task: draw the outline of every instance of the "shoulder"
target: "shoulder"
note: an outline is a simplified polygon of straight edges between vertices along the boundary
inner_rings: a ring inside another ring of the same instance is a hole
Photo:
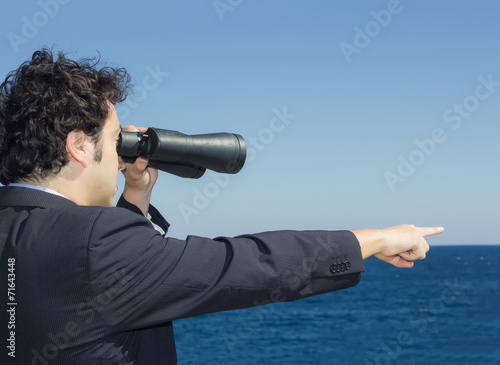
[[[117,217],[133,220],[138,217],[143,217],[132,210],[121,207],[88,206],[76,205],[71,206],[59,207],[42,208],[38,211],[42,214],[52,215],[57,216],[61,219],[67,218],[70,219],[78,219],[82,221],[90,221],[98,219],[113,219]]]
[[[105,235],[110,231],[119,230],[127,230],[127,227],[138,225],[148,225],[149,221],[142,216],[123,208],[113,207],[85,206],[74,205],[75,206],[43,208],[38,207],[27,212],[27,221],[30,222],[29,226],[33,229],[42,231],[47,234],[51,233],[75,238],[76,237],[90,239],[97,233]]]
[[[81,211],[77,214],[82,214],[88,211],[87,216],[88,223],[91,223],[91,230],[89,238],[90,248],[94,247],[105,246],[112,250],[115,245],[123,248],[131,242],[134,246],[141,242],[159,234],[148,219],[142,215],[127,209],[119,207],[111,207],[107,208],[99,207],[82,207]]]

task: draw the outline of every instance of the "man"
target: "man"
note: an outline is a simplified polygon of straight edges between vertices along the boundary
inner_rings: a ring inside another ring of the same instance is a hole
[[[339,231],[282,231],[212,239],[190,236],[185,241],[164,237],[169,225],[149,202],[158,174],[142,157],[133,164],[125,164],[116,152],[121,127],[113,105],[126,97],[129,77],[124,69],[98,68],[88,60],[77,62],[68,59],[61,53],[56,61],[50,50],[42,49],[8,77],[0,87],[0,183],[0,206],[1,338],[8,341],[2,347],[0,360],[1,364],[173,364],[177,362],[171,321],[180,318],[280,301],[288,301],[355,286],[364,270],[363,259],[373,255],[398,267],[412,267],[415,260],[423,259],[429,248],[423,237],[441,233],[443,228],[421,228],[410,225],[403,225],[381,230]],[[123,172],[126,183],[117,207],[113,207],[118,170]]]

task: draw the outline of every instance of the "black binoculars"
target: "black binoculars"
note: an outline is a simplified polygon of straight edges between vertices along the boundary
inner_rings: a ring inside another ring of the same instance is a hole
[[[122,131],[117,149],[118,153],[125,162],[133,163],[139,155],[149,159],[149,166],[185,178],[199,178],[209,169],[221,173],[235,174],[240,171],[244,164],[246,157],[246,143],[240,135],[227,133],[202,134],[189,136],[176,131],[153,128],[149,128],[145,133]]]

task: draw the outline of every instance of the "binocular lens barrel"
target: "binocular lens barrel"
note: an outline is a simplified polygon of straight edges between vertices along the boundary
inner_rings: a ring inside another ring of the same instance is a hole
[[[246,157],[246,143],[240,135],[228,133],[202,134],[189,136],[176,131],[154,128],[150,128],[144,133],[122,131],[117,153],[127,162],[133,162],[139,155],[150,159],[149,165],[178,176],[190,178],[200,178],[207,168],[217,172],[235,174],[240,171],[244,164]]]

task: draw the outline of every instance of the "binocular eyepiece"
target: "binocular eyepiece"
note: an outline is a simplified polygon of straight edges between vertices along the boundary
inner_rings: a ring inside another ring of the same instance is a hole
[[[240,135],[228,133],[203,134],[189,136],[176,131],[153,128],[149,128],[145,133],[122,131],[118,145],[117,151],[125,162],[133,163],[137,157],[142,156],[149,159],[149,165],[163,171],[185,178],[200,178],[207,169],[222,173],[235,174],[240,171],[244,164],[246,157],[246,143]]]

